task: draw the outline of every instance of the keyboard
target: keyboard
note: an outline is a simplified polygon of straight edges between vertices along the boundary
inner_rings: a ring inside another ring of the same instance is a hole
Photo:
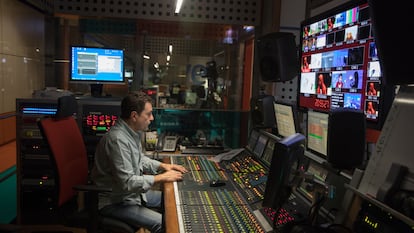
[[[191,154],[210,155],[216,155],[227,151],[224,147],[218,146],[209,146],[205,147],[186,147],[186,149],[182,150],[181,153],[184,154]]]

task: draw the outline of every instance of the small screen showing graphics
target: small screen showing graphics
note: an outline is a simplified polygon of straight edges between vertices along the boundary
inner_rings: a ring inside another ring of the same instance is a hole
[[[101,99],[95,100],[79,100],[80,110],[80,114],[81,118],[79,118],[82,129],[83,135],[87,137],[92,136],[101,136],[105,134],[115,123],[119,118],[121,110],[120,107],[120,101],[107,100]]]
[[[308,111],[307,122],[307,149],[319,155],[327,156],[327,144],[328,124],[328,120],[329,114],[327,113],[312,111]]]
[[[118,118],[119,117],[115,115],[99,114],[89,114],[84,117],[84,123],[83,125],[85,134],[90,135],[102,135],[106,133],[115,123]]]
[[[296,133],[295,121],[294,116],[293,109],[292,105],[284,104],[276,102],[275,101],[274,106],[275,117],[276,121],[277,131],[280,136],[285,137],[292,135]]]

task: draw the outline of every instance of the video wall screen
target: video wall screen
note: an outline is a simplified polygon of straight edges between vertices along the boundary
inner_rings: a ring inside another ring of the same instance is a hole
[[[387,113],[388,109],[383,102],[394,96],[385,86],[373,33],[367,0],[349,2],[306,20],[301,23],[301,44],[300,48],[301,68],[299,84],[298,102],[300,108],[328,112],[334,108],[348,108],[359,109],[365,112],[367,122],[378,123],[382,115]]]

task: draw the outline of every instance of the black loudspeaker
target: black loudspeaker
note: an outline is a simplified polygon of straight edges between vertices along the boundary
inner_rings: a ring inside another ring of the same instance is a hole
[[[251,99],[251,113],[252,125],[257,128],[274,128],[275,126],[275,116],[273,102],[274,104],[274,97],[269,95],[265,95],[267,96],[261,96],[254,98]]]
[[[272,82],[280,82],[292,80],[294,78],[298,75],[300,65],[299,64],[298,53],[294,34],[286,32],[276,32],[260,37],[257,41],[258,55],[259,59],[258,63],[260,68],[261,77],[263,81]]]
[[[334,168],[343,169],[349,169],[357,167],[363,163],[365,151],[366,137],[366,123],[365,114],[360,110],[344,108],[337,108],[339,109],[334,109],[329,113],[328,124],[328,132],[327,136],[328,140],[327,151],[327,160]]]

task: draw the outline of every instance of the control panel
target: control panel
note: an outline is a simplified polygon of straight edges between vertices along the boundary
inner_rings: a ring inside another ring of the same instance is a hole
[[[292,227],[307,224],[311,226],[318,226],[322,224],[333,223],[338,210],[341,206],[344,190],[344,183],[350,182],[346,178],[332,172],[316,161],[304,156],[300,169],[304,174],[295,174],[296,184],[291,189],[291,194],[279,209],[275,209],[263,206],[263,202],[266,190],[266,184],[269,179],[269,171],[276,146],[280,138],[267,132],[261,131],[252,131],[246,147],[234,150],[237,153],[226,152],[225,156],[217,155],[194,154],[190,155],[183,154],[171,156],[171,163],[184,165],[189,171],[184,176],[183,181],[175,183],[176,205],[179,216],[180,232],[195,232],[194,229],[200,229],[205,232],[288,232]],[[336,186],[337,194],[321,198],[320,188],[317,184],[326,184],[326,190],[331,190],[331,186]]]

